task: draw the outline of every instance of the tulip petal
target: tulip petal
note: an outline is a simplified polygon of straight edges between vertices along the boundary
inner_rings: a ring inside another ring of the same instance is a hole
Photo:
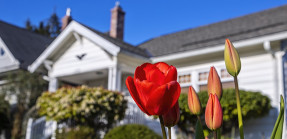
[[[147,78],[147,73],[149,73],[150,69],[156,68],[155,67],[155,66],[149,63],[146,63],[142,65],[137,67],[135,71],[134,78],[134,79],[138,79],[142,81],[143,80],[147,80],[148,76]]]
[[[163,73],[159,70],[156,68],[154,68],[150,70],[149,71],[146,76],[147,76],[147,80],[151,82],[158,83],[156,84],[160,85],[164,84],[164,81],[165,77]]]
[[[167,72],[166,75],[164,83],[167,83],[171,81],[177,81],[177,71],[175,67],[174,66],[170,66],[170,67]]]
[[[213,113],[213,101],[212,94],[209,94],[209,98],[207,104],[206,103],[205,118],[206,124],[209,129],[213,129],[212,124],[213,126],[213,117],[212,119]]]
[[[163,62],[159,62],[155,64],[154,65],[163,73],[167,73],[167,71],[168,71],[170,66],[167,64]]]
[[[145,113],[149,115],[150,115],[146,109],[145,108],[143,104],[142,103],[140,95],[137,91],[137,89],[134,83],[134,81],[132,77],[128,76],[128,78],[126,80],[126,85],[132,97],[136,103],[139,108]]]
[[[181,89],[179,83],[175,81],[172,81],[168,83],[160,86],[154,90],[150,96],[147,101],[147,105],[146,106],[147,110],[152,110],[148,112],[152,115],[162,115],[168,112],[168,110],[172,108],[178,100],[180,93]]]
[[[158,84],[158,85],[162,85],[164,82],[163,78],[164,79],[165,78],[164,73],[161,72],[157,67],[152,64],[148,63],[146,63],[136,68],[134,79],[139,79],[140,81],[147,80],[151,82],[154,82]]]
[[[214,102],[213,109],[213,128],[216,129],[220,127],[222,123],[223,117],[222,112],[222,108],[218,98],[215,94],[213,98],[214,99],[213,102]]]
[[[156,84],[155,84],[152,82],[146,81],[148,80],[140,81],[139,79],[135,79],[137,80],[134,80],[135,85],[138,93],[141,99],[143,106],[146,106],[147,100],[152,91],[156,89]]]

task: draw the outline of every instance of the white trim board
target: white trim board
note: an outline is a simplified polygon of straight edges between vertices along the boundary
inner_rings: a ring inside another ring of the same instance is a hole
[[[151,58],[151,61],[154,63],[162,61],[168,61],[185,58],[188,57],[201,55],[206,54],[223,51],[225,47],[224,46],[224,39],[222,45],[218,45],[208,48],[204,48],[197,50],[193,50],[185,52],[180,52],[172,54],[161,56]],[[263,43],[267,41],[273,41],[277,40],[286,39],[287,37],[287,31],[286,31],[278,33],[269,35],[267,35],[263,36],[249,39],[233,42],[234,46],[237,48],[249,47],[250,46]]]
[[[109,53],[115,56],[118,55],[119,51],[120,51],[120,47],[117,46],[87,28],[75,21],[72,21],[62,33],[55,39],[41,55],[28,67],[28,69],[30,72],[34,72],[44,61],[45,60],[56,50],[56,48],[60,47],[64,41],[65,40],[69,38],[69,34],[70,35],[72,36],[75,32],[80,35],[88,39],[94,43],[95,43],[103,49]]]

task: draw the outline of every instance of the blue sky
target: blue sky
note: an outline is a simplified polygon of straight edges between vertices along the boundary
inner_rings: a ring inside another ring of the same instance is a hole
[[[287,4],[287,0],[119,0],[121,5],[126,12],[125,29],[125,41],[130,43],[136,45],[155,37],[174,32],[192,28],[209,24],[237,17],[244,15]],[[65,14],[66,8],[70,7],[72,10],[72,18],[99,31],[105,32],[109,30],[110,24],[110,10],[115,4],[116,0],[0,0],[0,20],[22,27],[25,25],[25,21],[29,18],[32,23],[38,25],[39,21],[47,20],[54,10],[61,19]]]

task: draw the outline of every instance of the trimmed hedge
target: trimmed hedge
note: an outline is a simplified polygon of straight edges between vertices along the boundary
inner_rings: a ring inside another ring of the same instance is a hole
[[[124,125],[116,127],[111,130],[105,135],[104,139],[161,139],[161,136],[157,134],[153,131],[147,127],[143,125],[133,124],[127,124],[129,125]]]
[[[96,139],[97,137],[93,128],[83,126],[79,126],[75,128],[69,128],[57,129],[56,132],[56,139]]]

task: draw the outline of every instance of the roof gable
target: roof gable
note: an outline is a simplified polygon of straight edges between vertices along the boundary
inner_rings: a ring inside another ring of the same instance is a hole
[[[22,28],[17,27],[13,25],[0,21],[0,36],[3,41],[6,45],[9,50],[15,58],[16,59],[18,60],[20,64],[20,68],[24,68],[25,69],[37,58],[52,41],[53,40],[49,38],[35,33]]]
[[[68,45],[64,43],[69,43],[71,42],[70,38],[74,38],[72,36],[77,39],[84,37],[97,45],[110,54],[116,56],[121,51],[127,51],[140,56],[146,58],[148,54],[144,50],[144,49],[134,47],[120,40],[115,39],[110,37],[105,34],[85,26],[75,21],[72,21],[62,33],[52,42],[49,46],[39,57],[29,68],[30,71],[33,72],[47,59],[48,59],[55,55],[61,51],[60,49],[69,49],[64,47],[68,46]]]

